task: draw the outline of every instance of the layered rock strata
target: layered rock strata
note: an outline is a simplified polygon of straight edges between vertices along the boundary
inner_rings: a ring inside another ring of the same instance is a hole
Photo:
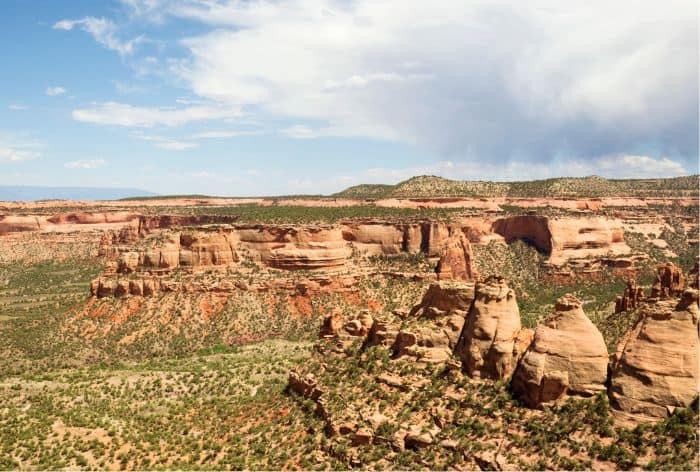
[[[618,346],[611,378],[610,396],[613,407],[625,416],[640,420],[665,418],[677,407],[686,407],[698,394],[698,321],[699,317],[697,289],[689,288],[683,292],[681,298],[665,299],[643,305],[637,323],[623,338]]]
[[[559,401],[572,394],[589,396],[604,389],[607,376],[608,356],[607,348],[602,335],[582,310],[581,302],[574,296],[568,295],[559,299],[555,305],[555,313],[536,329],[534,339],[521,361],[512,379],[512,388],[529,406],[536,406]]]

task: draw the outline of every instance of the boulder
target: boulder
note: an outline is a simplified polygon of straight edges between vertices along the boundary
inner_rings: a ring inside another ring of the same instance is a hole
[[[622,416],[639,421],[653,420],[666,417],[673,408],[687,406],[698,394],[698,321],[700,314],[698,308],[698,290],[690,288],[683,292],[682,297],[645,304],[642,308],[637,323],[623,338],[618,347],[613,367],[609,394],[613,408]]]
[[[331,337],[336,336],[340,333],[344,320],[342,313],[338,310],[334,310],[331,314],[326,316],[323,321],[320,330],[319,336],[323,338],[324,337]]]
[[[366,343],[367,346],[381,346],[389,348],[395,343],[399,331],[398,327],[391,324],[383,319],[375,319],[367,338]]]
[[[473,378],[505,379],[510,377],[517,361],[515,350],[516,345],[515,341],[521,329],[520,316],[515,294],[508,286],[504,278],[494,276],[476,285],[475,297],[454,353],[461,358],[464,370]]]
[[[318,387],[316,378],[311,372],[303,376],[299,373],[294,371],[290,371],[288,379],[288,388],[292,391],[306,398],[309,398],[315,401],[318,401],[323,393],[323,391]]]
[[[533,342],[524,355],[512,379],[512,387],[515,394],[521,397],[526,404],[533,407],[562,400],[569,394],[588,396],[604,390],[607,377],[608,357],[607,349],[603,336],[582,310],[582,303],[573,295],[565,295],[555,303],[555,313],[536,329]]]
[[[422,326],[406,330],[402,330],[397,334],[396,341],[392,347],[395,358],[412,358],[417,361],[428,363],[444,363],[452,356],[452,350],[450,344],[450,339],[444,331],[436,327],[428,326]]]

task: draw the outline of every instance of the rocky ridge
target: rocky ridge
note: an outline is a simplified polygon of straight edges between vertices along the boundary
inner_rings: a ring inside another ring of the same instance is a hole
[[[625,334],[612,361],[601,333],[585,314],[580,300],[569,294],[556,301],[553,314],[533,331],[521,328],[517,304],[512,291],[501,277],[474,282],[439,281],[430,286],[420,303],[408,312],[399,312],[400,324],[374,318],[367,312],[347,319],[339,312],[326,317],[321,334],[339,348],[327,353],[328,344],[318,343],[317,350],[323,354],[345,355],[349,345],[360,343],[365,347],[380,346],[388,349],[393,359],[409,360],[422,365],[438,364],[450,369],[458,369],[475,381],[492,380],[511,381],[512,393],[530,407],[561,404],[571,396],[591,397],[607,390],[616,417],[622,421],[657,421],[668,416],[675,408],[686,406],[698,395],[697,351],[698,347],[698,290],[692,287],[684,290],[680,296],[664,299],[644,298],[636,325]],[[376,381],[402,389],[407,389],[407,379],[380,374]],[[665,278],[663,274],[676,272],[675,266],[664,264],[658,268],[662,284],[673,283],[677,278]],[[343,434],[334,421],[326,410],[324,418],[334,434]],[[305,396],[292,379],[301,375],[295,372],[290,375],[290,388]],[[400,447],[416,447],[403,436]],[[345,428],[347,435],[356,429]]]

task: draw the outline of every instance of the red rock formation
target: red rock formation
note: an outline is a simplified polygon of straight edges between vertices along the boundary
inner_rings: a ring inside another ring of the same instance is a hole
[[[522,240],[533,245],[540,251],[547,254],[552,253],[552,235],[550,231],[548,218],[535,215],[521,215],[503,218],[494,222],[492,228],[493,232],[503,236],[506,242],[510,243],[518,240]]]
[[[473,266],[473,255],[470,243],[461,231],[451,236],[446,243],[444,251],[438,263],[436,270],[438,276],[438,280],[451,279],[467,281],[472,281],[475,277],[475,272]]]
[[[698,290],[690,288],[684,291],[681,297],[661,300],[643,305],[638,322],[622,339],[618,346],[613,367],[609,394],[614,408],[623,419],[632,419],[636,422],[654,420],[668,416],[674,408],[687,406],[698,394],[699,375],[698,370],[698,322],[700,315],[698,308]]]
[[[462,313],[465,318],[474,300],[474,284],[466,284],[458,282],[453,282],[445,281],[431,284],[419,303],[410,310],[408,317],[421,317],[433,319],[443,317],[450,312],[457,312]]]
[[[554,266],[559,266],[572,259],[584,259],[590,257],[604,257],[624,255],[629,254],[631,250],[624,241],[623,235],[624,231],[620,221],[604,217],[563,217],[551,218],[535,215],[519,215],[500,219],[494,222],[492,228],[494,232],[501,235],[508,243],[518,240],[522,240],[532,245],[542,252],[550,256],[547,262]]]
[[[608,355],[607,348],[602,335],[582,310],[580,299],[567,294],[556,302],[554,315],[537,327],[533,341],[521,361],[513,377],[512,384],[513,391],[529,405],[534,407],[544,403],[560,401],[570,394],[590,395],[605,390],[605,382],[607,377]]]
[[[637,307],[640,301],[644,299],[643,288],[637,286],[635,280],[629,280],[623,295],[616,298],[615,313],[631,310]]]
[[[442,281],[431,285],[419,304],[412,308],[407,318],[413,321],[408,328],[401,329],[397,326],[382,326],[386,337],[394,337],[395,341],[392,347],[395,357],[405,357],[428,363],[441,363],[448,360],[456,346],[463,328],[467,314],[474,298],[474,284],[455,281]]]
[[[486,281],[476,284],[475,300],[466,319],[467,320],[454,353],[461,358],[464,370],[473,378],[505,379],[510,377],[517,363],[516,340],[521,330],[520,315],[514,291],[509,288],[503,277],[489,277]]]
[[[326,316],[323,321],[320,330],[319,335],[321,338],[326,337],[332,337],[338,335],[342,327],[344,320],[342,313],[336,308],[331,314]]]
[[[682,293],[684,286],[684,279],[682,270],[674,264],[670,262],[657,266],[658,273],[655,281],[652,287],[651,298],[668,298],[677,296]]]

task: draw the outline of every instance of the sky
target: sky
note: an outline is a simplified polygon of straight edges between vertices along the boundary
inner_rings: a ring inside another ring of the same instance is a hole
[[[429,174],[455,179],[512,181],[567,176],[598,175],[613,178],[671,177],[698,173],[698,8],[695,1],[620,0],[565,2],[558,0],[433,0],[280,1],[202,0],[3,0],[0,10],[0,185],[130,187],[159,193],[245,196],[332,193],[357,183],[396,183],[414,175]]]

